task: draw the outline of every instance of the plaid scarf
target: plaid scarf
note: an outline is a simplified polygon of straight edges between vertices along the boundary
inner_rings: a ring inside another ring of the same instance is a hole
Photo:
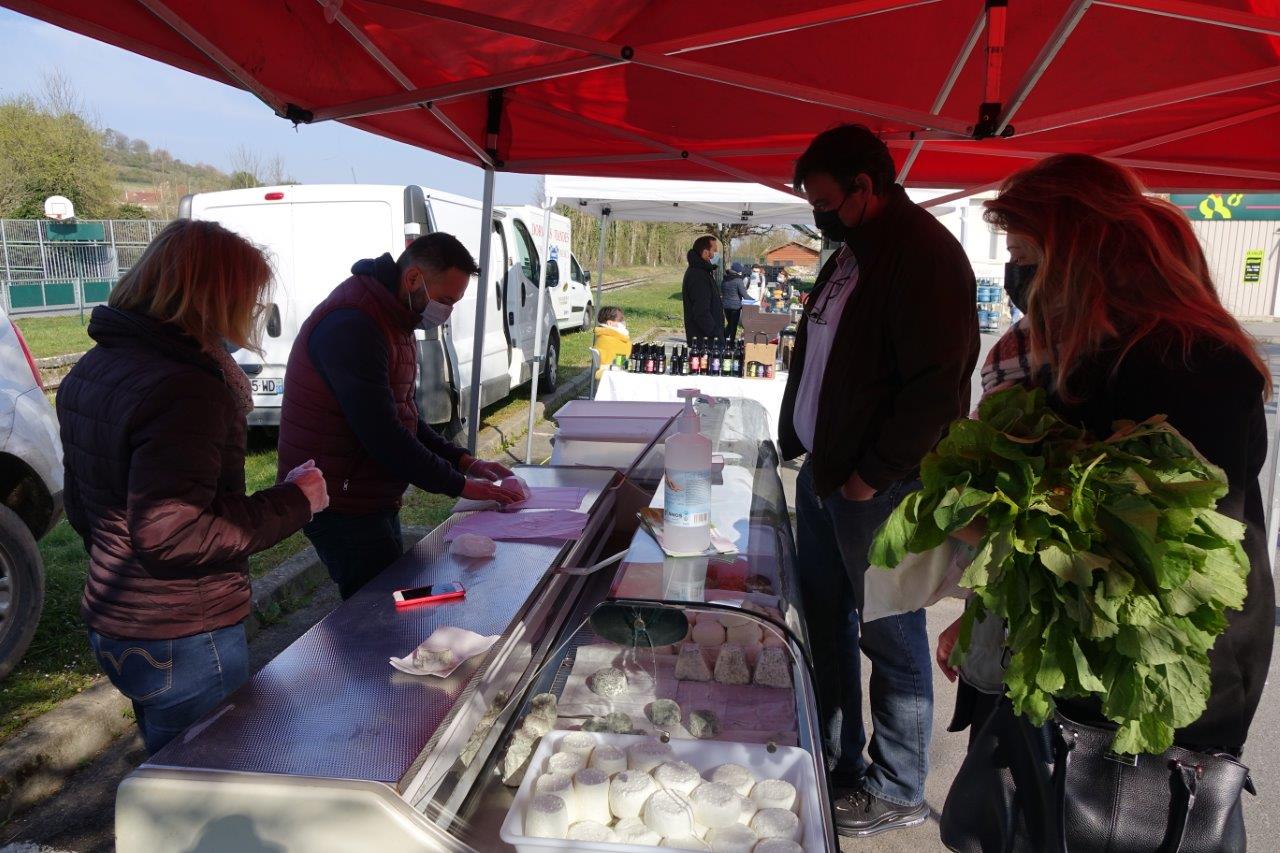
[[[983,396],[1019,384],[1035,387],[1051,388],[1051,374],[1048,364],[1035,365],[1031,350],[1031,334],[1025,318],[1019,318],[998,340],[989,352],[980,372]]]

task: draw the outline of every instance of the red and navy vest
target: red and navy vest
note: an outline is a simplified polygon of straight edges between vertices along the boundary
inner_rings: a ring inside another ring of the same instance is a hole
[[[290,470],[312,458],[325,476],[330,500],[329,510],[346,514],[369,514],[398,508],[408,483],[393,471],[388,470],[370,456],[348,424],[338,402],[313,363],[309,353],[309,341],[313,328],[334,310],[355,308],[369,314],[385,332],[389,355],[389,379],[399,421],[412,434],[416,434],[418,413],[414,395],[417,366],[413,331],[420,318],[373,276],[354,275],[338,286],[308,317],[294,342],[286,369],[278,448],[278,477],[283,478]]]

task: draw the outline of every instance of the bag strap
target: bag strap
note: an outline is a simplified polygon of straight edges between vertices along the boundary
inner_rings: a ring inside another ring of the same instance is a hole
[[[1055,800],[1055,812],[1057,853],[1068,853],[1066,811],[1067,789],[1067,775],[1072,753],[1076,746],[1077,733],[1066,728],[1060,721],[1056,726],[1058,736],[1054,740],[1054,768],[1052,780]]]
[[[1180,784],[1174,786],[1168,837],[1160,853],[1179,853],[1185,838],[1189,815],[1194,805],[1197,794],[1199,780],[1203,773],[1203,766],[1196,764],[1191,764],[1175,758],[1170,763],[1174,780]]]

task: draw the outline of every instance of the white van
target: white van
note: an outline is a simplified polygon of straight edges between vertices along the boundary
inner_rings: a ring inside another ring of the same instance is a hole
[[[353,262],[388,252],[395,258],[411,240],[438,230],[456,236],[478,259],[482,208],[478,201],[413,185],[294,185],[194,194],[182,199],[179,217],[215,221],[266,249],[275,269],[274,288],[262,336],[264,356],[240,349],[233,355],[252,380],[255,408],[248,421],[254,426],[278,426],[286,383],[285,368],[296,334],[313,309],[348,276]],[[500,400],[531,377],[540,258],[531,217],[495,210],[486,314],[482,366],[481,406]],[[455,306],[450,323],[438,330],[418,331],[419,363],[418,405],[425,421],[460,430],[469,407],[477,286],[474,278],[463,300]],[[545,298],[540,339],[545,355],[539,389],[554,390],[560,350],[553,299]]]
[[[583,270],[571,250],[572,240],[571,221],[563,215],[553,212],[549,216],[550,228],[547,279],[549,288],[548,295],[553,301],[557,325],[562,330],[591,330],[594,325],[594,308],[590,283],[590,273]],[[503,206],[499,208],[510,216],[527,223],[537,248],[543,245],[543,226],[546,216],[542,207],[528,206]]]

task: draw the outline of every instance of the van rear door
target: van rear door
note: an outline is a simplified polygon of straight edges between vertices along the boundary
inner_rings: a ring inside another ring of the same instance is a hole
[[[255,410],[249,422],[264,425],[278,424],[285,381],[284,371],[297,333],[311,312],[340,283],[349,277],[353,262],[388,252],[397,255],[404,241],[398,189],[369,187],[367,197],[351,197],[354,188],[284,187],[198,195],[192,199],[192,218],[215,221],[263,248],[275,272],[262,336],[263,357],[243,349],[234,354],[253,382]]]
[[[198,195],[193,199],[192,218],[216,222],[251,241],[263,250],[273,270],[271,293],[267,297],[266,328],[261,335],[262,356],[246,350],[238,350],[233,355],[251,377],[255,406],[279,406],[283,387],[283,372],[297,328],[295,305],[293,210],[287,203],[273,203],[258,199],[249,203],[240,192],[229,198],[220,194]],[[266,369],[267,364],[277,368],[273,370]]]

